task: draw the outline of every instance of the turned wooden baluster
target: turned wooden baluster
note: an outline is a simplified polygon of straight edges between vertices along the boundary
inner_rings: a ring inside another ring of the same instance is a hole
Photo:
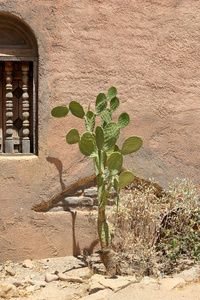
[[[5,147],[5,153],[12,153],[14,152],[13,137],[13,119],[12,121],[13,113],[13,105],[12,80],[12,70],[13,72],[12,62],[5,62],[6,82],[6,128]]]
[[[23,125],[22,134],[23,132],[22,145],[22,153],[30,153],[30,141],[29,132],[30,134],[29,127],[29,102],[28,85],[28,81],[29,63],[27,62],[23,62],[22,65],[22,88],[23,92],[22,97],[22,110],[23,122],[22,127]]]

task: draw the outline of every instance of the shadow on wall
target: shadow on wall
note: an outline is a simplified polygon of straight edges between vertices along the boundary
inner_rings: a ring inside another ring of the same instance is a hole
[[[59,173],[59,177],[61,186],[61,189],[64,190],[66,189],[66,187],[63,181],[62,176],[63,166],[61,160],[58,159],[54,157],[49,157],[49,156],[45,159],[47,159],[47,161],[55,165]]]
[[[75,224],[77,213],[77,211],[73,212],[71,210],[70,214],[71,212],[72,220],[72,229],[73,245],[73,256],[77,256],[81,254],[80,245],[79,247],[79,242],[76,241],[75,228]]]
[[[58,159],[54,157],[49,157],[48,155],[47,160],[47,161],[55,165],[59,173],[59,176],[61,188],[62,192],[57,197],[42,205],[41,204],[37,205],[31,209],[37,212],[46,212],[50,210],[53,207],[57,206],[58,203],[64,201],[64,199],[59,197],[60,196],[64,193],[68,194],[75,193],[77,189],[80,189],[80,185],[82,185],[82,188],[89,187],[95,184],[94,175],[93,177],[84,179],[79,182],[74,184],[68,188],[67,189],[63,181],[62,176],[63,166],[61,160]],[[76,238],[76,223],[77,211],[72,211],[69,209],[63,209],[64,211],[69,212],[71,213],[72,219],[72,238],[73,244],[72,246],[73,256],[77,256],[81,254],[81,250],[79,244],[79,243]],[[93,253],[94,249],[99,242],[99,239],[95,239],[89,246],[83,249],[83,254],[87,255]],[[64,203],[61,204],[64,206]]]
[[[72,220],[72,228],[73,244],[73,256],[77,256],[81,254],[81,252],[79,244],[76,239],[75,227],[75,223],[77,214],[77,211],[73,212],[71,210]],[[90,245],[90,246],[84,248],[83,251],[83,255],[87,256],[93,253],[94,249],[97,245],[99,243],[99,239],[95,239]]]

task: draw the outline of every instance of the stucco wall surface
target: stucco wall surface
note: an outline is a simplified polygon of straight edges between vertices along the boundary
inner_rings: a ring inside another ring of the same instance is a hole
[[[73,0],[28,0],[0,0],[0,12],[8,12],[20,18],[31,27],[37,39],[39,52],[38,105],[38,147],[39,155],[34,157],[0,157],[0,197],[1,205],[0,228],[0,261],[7,259],[19,260],[28,257],[44,257],[69,254],[73,254],[72,229],[72,217],[70,213],[51,213],[39,214],[30,210],[35,204],[48,201],[77,180],[93,174],[92,162],[80,154],[76,145],[70,146],[65,143],[65,135],[72,126],[83,132],[85,124],[71,116],[58,120],[50,117],[50,110],[57,105],[67,104],[73,100],[80,101],[86,109],[90,100],[93,108],[98,93],[107,91],[110,86],[116,86],[121,105],[115,116],[116,120],[120,112],[128,111],[132,120],[127,128],[121,131],[119,146],[127,136],[136,135],[142,137],[144,144],[140,151],[125,158],[124,167],[130,169],[138,176],[147,178],[152,177],[164,186],[175,177],[187,177],[193,180],[195,184],[199,184],[200,170],[200,66],[200,43],[199,39],[200,21],[200,0],[123,0],[87,0],[83,1]],[[76,221],[80,245],[83,249],[96,236],[84,217],[78,215]]]

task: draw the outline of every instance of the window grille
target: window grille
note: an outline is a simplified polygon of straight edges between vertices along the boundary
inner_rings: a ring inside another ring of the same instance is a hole
[[[33,108],[33,62],[15,62],[11,61],[9,62],[0,62],[0,101],[1,105],[0,112],[0,153],[22,153],[26,154],[33,153]]]
[[[37,154],[37,55],[37,43],[34,35],[29,26],[16,17],[6,13],[0,13],[0,154],[7,154],[11,155],[16,154]]]

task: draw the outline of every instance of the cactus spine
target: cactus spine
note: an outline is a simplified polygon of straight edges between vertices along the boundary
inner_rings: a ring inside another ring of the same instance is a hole
[[[120,134],[120,130],[128,125],[130,121],[129,115],[125,112],[120,115],[118,119],[118,123],[112,122],[112,114],[119,106],[120,100],[116,97],[117,91],[115,87],[111,87],[107,94],[101,93],[97,96],[94,111],[90,110],[90,104],[86,113],[79,102],[73,101],[69,103],[69,108],[65,106],[58,106],[52,109],[51,113],[55,118],[65,117],[69,111],[75,116],[85,120],[86,131],[81,136],[77,129],[71,128],[66,136],[66,142],[69,144],[73,144],[78,143],[80,152],[84,155],[93,159],[95,172],[97,177],[98,201],[98,220],[97,224],[99,237],[101,245],[101,256],[107,270],[111,274],[117,274],[115,258],[111,248],[111,237],[108,222],[107,224],[105,211],[111,188],[113,187],[117,194],[116,204],[118,209],[119,196],[120,190],[133,181],[134,177],[133,173],[129,171],[120,172],[123,162],[123,156],[134,152],[138,150],[142,147],[142,139],[136,136],[132,136],[126,139],[123,144],[121,150],[116,144]],[[99,115],[101,119],[101,126],[95,126],[96,118]],[[109,102],[110,109],[107,107]]]

